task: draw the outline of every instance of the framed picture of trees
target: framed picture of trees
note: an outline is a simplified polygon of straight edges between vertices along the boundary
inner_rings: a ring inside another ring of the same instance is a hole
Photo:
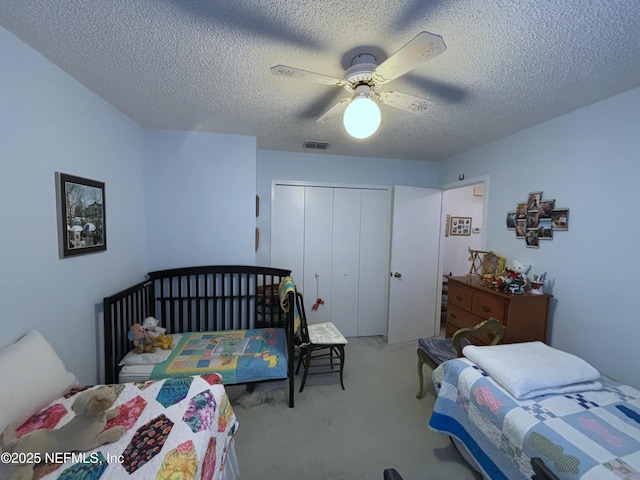
[[[62,173],[56,171],[56,192],[57,202],[59,255],[61,259],[84,254],[106,251],[106,244],[105,185],[101,182]]]

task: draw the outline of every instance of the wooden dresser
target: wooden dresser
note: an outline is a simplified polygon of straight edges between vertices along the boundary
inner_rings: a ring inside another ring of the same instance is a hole
[[[505,335],[502,343],[513,343],[540,340],[546,343],[547,337],[547,327],[549,307],[552,295],[546,294],[539,295],[527,293],[519,295],[501,293],[489,287],[480,285],[477,276],[458,276],[449,276],[448,281],[448,297],[446,323],[446,337],[450,337],[460,328],[471,327],[490,317],[498,318],[506,328]],[[479,344],[487,344],[492,340],[486,336],[477,339]]]

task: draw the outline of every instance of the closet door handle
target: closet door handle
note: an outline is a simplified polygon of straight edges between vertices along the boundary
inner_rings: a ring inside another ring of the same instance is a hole
[[[401,273],[397,272],[396,272],[392,275],[396,278],[400,278],[402,277]]]

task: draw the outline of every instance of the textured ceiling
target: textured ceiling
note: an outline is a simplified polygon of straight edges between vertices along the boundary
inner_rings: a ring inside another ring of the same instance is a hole
[[[330,142],[327,154],[424,160],[439,160],[640,85],[640,3],[636,0],[549,0],[520,2],[513,0],[372,0],[364,3],[329,0],[0,0],[0,24],[145,128],[205,131],[256,136],[259,148],[301,152],[303,141]],[[382,104],[383,125],[371,139],[358,141],[348,137],[339,118],[328,124],[315,120],[348,94],[345,90],[272,75],[269,67],[282,64],[340,78],[358,53],[373,53],[379,64],[423,30],[443,36],[448,50],[384,87],[433,100],[436,104],[420,117]]]

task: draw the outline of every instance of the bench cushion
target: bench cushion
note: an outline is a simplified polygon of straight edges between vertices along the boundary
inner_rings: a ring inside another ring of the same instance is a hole
[[[343,345],[348,343],[346,338],[342,334],[335,326],[332,322],[326,322],[324,323],[308,325],[308,331],[310,342],[317,345],[328,345],[332,344],[336,345],[341,344]]]

